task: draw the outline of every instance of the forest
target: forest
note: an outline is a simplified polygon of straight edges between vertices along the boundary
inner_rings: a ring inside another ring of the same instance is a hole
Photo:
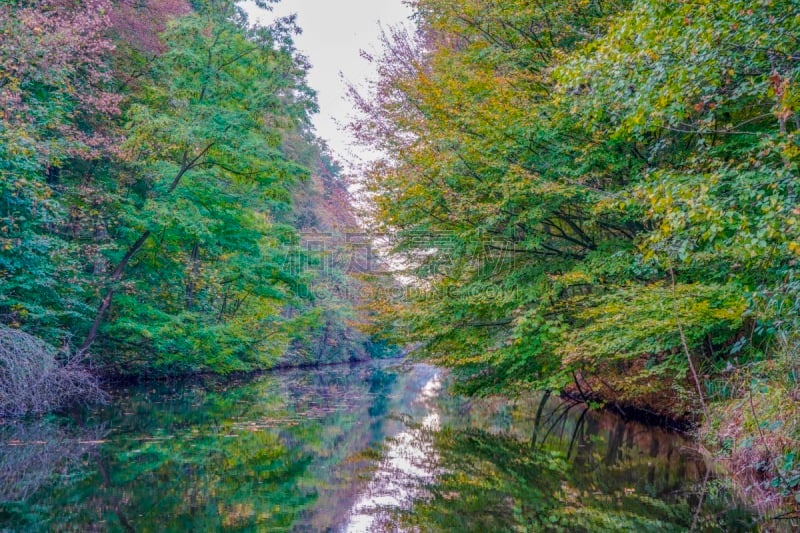
[[[800,484],[800,396],[798,354],[800,347],[800,180],[800,5],[795,1],[635,1],[419,0],[413,2],[417,31],[388,31],[377,63],[380,75],[369,92],[352,91],[364,118],[351,125],[361,141],[388,154],[366,170],[365,193],[377,232],[388,233],[408,277],[419,287],[406,298],[380,298],[370,304],[380,318],[371,326],[375,334],[397,343],[414,343],[421,355],[457,372],[460,389],[470,394],[513,394],[528,388],[564,391],[590,402],[646,416],[698,424],[701,441],[728,460],[732,471],[793,499]]]
[[[459,395],[507,399],[542,390],[629,418],[686,430],[751,501],[796,505],[800,498],[800,3],[795,0],[409,0],[413,24],[385,29],[379,55],[364,54],[379,74],[367,87],[352,85],[350,97],[359,114],[347,128],[363,147],[381,155],[349,177],[311,125],[317,99],[306,78],[312,64],[293,44],[300,29],[292,16],[259,27],[233,0],[5,0],[0,3],[0,420],[60,410],[74,403],[104,403],[116,381],[205,374],[231,374],[382,358],[408,352],[408,357],[449,369]],[[382,259],[358,269],[349,235],[372,235]],[[255,0],[265,10],[278,0]]]
[[[5,2],[0,8],[3,38],[0,86],[3,112],[1,152],[0,248],[0,319],[7,328],[24,331],[47,343],[60,358],[91,366],[95,373],[119,375],[166,374],[209,371],[225,373],[270,367],[280,362],[335,360],[366,355],[370,343],[347,324],[354,318],[349,302],[335,298],[346,273],[314,267],[321,259],[305,252],[303,232],[339,232],[353,223],[338,167],[310,129],[309,115],[315,111],[314,93],[305,82],[307,63],[292,47],[293,21],[280,19],[270,28],[253,27],[233,2],[149,2],[146,9],[133,2],[48,0],[43,2]],[[318,342],[328,330],[339,339],[339,347]],[[332,296],[317,304],[313,298],[326,290]]]

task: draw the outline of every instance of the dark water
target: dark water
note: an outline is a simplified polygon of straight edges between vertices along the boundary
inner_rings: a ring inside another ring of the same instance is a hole
[[[103,409],[24,424],[4,425],[0,434],[0,531],[202,531],[225,530],[264,531],[689,531],[747,531],[755,528],[752,517],[731,498],[680,436],[538,394],[512,403],[498,400],[469,401],[449,395],[442,372],[430,366],[386,362],[277,373],[234,385],[221,380],[131,388],[118,391],[112,404]]]

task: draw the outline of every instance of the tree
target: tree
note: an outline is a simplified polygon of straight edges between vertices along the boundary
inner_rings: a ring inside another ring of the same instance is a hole
[[[215,4],[174,20],[162,38],[167,49],[152,61],[147,75],[141,78],[125,115],[127,139],[120,149],[124,164],[115,194],[123,198],[109,234],[118,251],[109,255],[96,316],[81,349],[88,350],[110,317],[110,343],[103,346],[117,354],[144,350],[159,354],[159,359],[145,363],[164,369],[194,370],[207,367],[222,372],[264,363],[265,352],[275,356],[287,342],[280,311],[302,281],[291,275],[287,253],[297,241],[292,228],[274,222],[275,213],[288,207],[291,186],[308,172],[286,158],[280,149],[284,133],[304,122],[313,105],[313,94],[304,84],[305,68],[287,44],[276,40],[275,29],[251,27],[241,11],[226,3],[226,10]],[[125,366],[136,362],[115,360],[113,364]],[[119,305],[109,317],[115,298]]]
[[[791,145],[718,129],[719,112],[751,131],[772,120],[778,136],[791,130],[790,68],[795,68],[785,41],[789,26],[754,45],[762,33],[795,19],[778,4],[751,16],[744,5],[709,6],[691,16],[689,7],[642,2],[550,3],[432,0],[415,2],[421,31],[417,36],[396,32],[385,37],[385,55],[378,60],[381,76],[369,98],[354,95],[365,116],[354,129],[388,156],[368,170],[366,183],[379,229],[396,237],[395,245],[418,299],[383,303],[386,331],[398,330],[421,344],[421,351],[460,369],[470,390],[491,390],[528,384],[557,388],[571,387],[651,408],[663,400],[662,388],[698,389],[699,375],[687,380],[695,357],[702,355],[703,367],[725,363],[725,348],[744,326],[746,303],[741,286],[765,281],[788,264],[795,236],[791,207]],[[734,177],[722,177],[743,161],[742,149],[755,167]],[[669,406],[681,416],[692,402]],[[744,269],[732,277],[728,266],[735,261]],[[761,199],[781,208],[766,211]]]
[[[94,261],[97,250],[80,246],[77,241],[94,228],[81,221],[104,202],[91,193],[96,184],[85,168],[107,155],[116,141],[115,118],[119,112],[120,95],[115,91],[109,60],[114,47],[105,34],[109,26],[109,3],[103,0],[41,0],[35,1],[7,2],[0,6],[0,106],[2,113],[0,125],[0,317],[4,323],[24,328],[57,344],[68,341],[63,331],[79,324],[91,311],[84,304],[87,285],[82,273],[85,263]]]

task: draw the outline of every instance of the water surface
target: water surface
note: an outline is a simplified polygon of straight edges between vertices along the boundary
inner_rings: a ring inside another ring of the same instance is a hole
[[[691,443],[677,434],[631,422],[538,393],[512,401],[494,399],[468,401],[448,393],[446,374],[432,366],[402,364],[396,361],[281,372],[233,383],[220,379],[131,387],[116,391],[113,402],[104,408],[30,423],[6,424],[0,434],[0,529],[14,531],[195,531],[218,530],[267,531],[542,531],[749,531],[754,519],[725,492],[692,449]]]

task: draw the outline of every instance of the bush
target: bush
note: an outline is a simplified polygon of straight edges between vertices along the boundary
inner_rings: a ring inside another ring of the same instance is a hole
[[[93,403],[106,401],[106,395],[100,388],[97,380],[80,360],[67,354],[61,354],[53,347],[39,339],[19,330],[0,325],[0,417],[17,417],[48,412],[62,408],[74,403]]]

